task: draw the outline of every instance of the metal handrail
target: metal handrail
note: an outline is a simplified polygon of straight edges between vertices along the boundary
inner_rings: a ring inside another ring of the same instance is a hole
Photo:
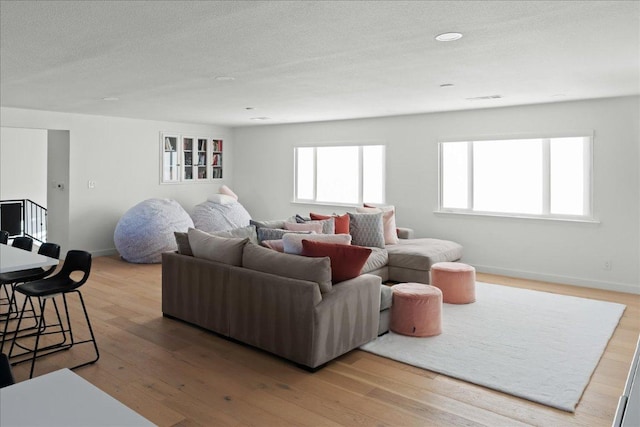
[[[4,204],[20,204],[20,208],[21,212],[20,217],[20,233],[12,233],[11,237],[22,236],[29,237],[39,242],[43,243],[47,241],[47,217],[48,213],[47,209],[30,199],[12,199],[8,200],[0,200],[0,212]]]

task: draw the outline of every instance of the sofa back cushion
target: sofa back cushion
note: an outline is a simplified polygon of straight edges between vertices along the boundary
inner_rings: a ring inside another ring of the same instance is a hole
[[[303,247],[302,246],[302,240],[321,241],[319,242],[342,244],[348,245],[351,244],[351,236],[346,234],[297,234],[289,233],[282,237],[284,245],[284,252],[298,255],[302,254]]]
[[[332,287],[331,276],[331,266],[329,257],[315,258],[311,258],[279,252],[253,244],[247,244],[244,249],[242,259],[242,266],[249,269],[295,279],[309,281],[317,283],[321,292],[324,293],[331,291]]]
[[[194,256],[190,246],[188,238],[188,232],[174,232],[174,236],[176,240],[177,245],[179,254],[189,256]]]
[[[214,236],[220,237],[233,238],[248,238],[253,243],[258,244],[257,232],[255,226],[249,224],[249,226],[231,229],[232,230],[214,232],[208,233]]]
[[[190,228],[188,231],[189,244],[195,257],[203,258],[209,260],[231,265],[238,266],[242,265],[242,257],[244,245],[248,243],[250,238],[227,238],[215,236],[197,229]]]
[[[249,238],[250,242],[258,244],[258,240],[255,226],[251,225],[250,226],[242,227],[225,231],[211,232],[207,233],[213,236],[229,238]],[[178,253],[183,255],[192,256],[194,255],[191,248],[187,232],[174,232],[174,234],[178,248]]]

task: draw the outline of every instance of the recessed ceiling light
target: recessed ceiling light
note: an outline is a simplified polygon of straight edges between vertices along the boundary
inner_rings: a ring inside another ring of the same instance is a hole
[[[254,110],[254,107],[245,107],[245,110]]]
[[[266,120],[270,120],[270,118],[268,117],[253,117],[249,119],[252,120],[261,121]]]
[[[441,84],[440,87],[443,88],[453,87],[455,85],[451,83],[444,83],[446,84]]]
[[[235,78],[230,76],[216,76],[215,79],[217,81],[231,81],[235,80]]]
[[[117,101],[120,99],[117,97],[105,97],[101,99],[104,101]]]
[[[446,32],[448,33],[443,33],[436,36],[435,38],[437,41],[446,42],[458,40],[464,36],[460,33],[454,32]]]

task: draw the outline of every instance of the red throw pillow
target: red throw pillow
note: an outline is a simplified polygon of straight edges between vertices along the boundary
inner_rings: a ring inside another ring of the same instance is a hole
[[[335,220],[335,234],[350,234],[349,228],[350,224],[348,213],[341,216],[324,215],[318,214],[310,213],[311,220],[324,220],[332,218],[336,219]]]
[[[372,251],[371,249],[359,246],[320,242],[306,240],[302,240],[302,244],[303,248],[302,255],[312,257],[323,257],[327,256],[330,258],[332,273],[332,283],[338,283],[359,276],[362,269],[369,257]]]

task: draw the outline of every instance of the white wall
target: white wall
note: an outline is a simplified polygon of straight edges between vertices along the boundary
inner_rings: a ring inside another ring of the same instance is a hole
[[[310,211],[343,212],[343,207],[314,207],[292,204],[293,148],[296,144],[344,141],[380,141],[387,144],[387,202],[396,206],[399,225],[414,228],[419,236],[448,239],[460,242],[465,248],[464,260],[482,271],[573,284],[640,293],[638,261],[640,257],[639,197],[640,193],[638,127],[640,112],[638,97],[618,98],[479,110],[303,124],[234,128],[234,161],[233,188],[254,218],[273,219]],[[563,132],[573,130],[594,130],[594,209],[598,224],[434,214],[438,203],[438,141],[446,137]],[[612,270],[603,270],[603,263],[612,260]]]
[[[47,132],[40,129],[9,128],[2,126],[0,130],[0,200],[19,199],[29,199],[47,208]]]
[[[204,201],[209,194],[217,192],[218,187],[224,182],[231,186],[233,146],[229,128],[206,125],[139,120],[10,108],[2,107],[0,111],[1,126],[69,131],[70,148],[68,181],[65,186],[69,199],[69,230],[68,249],[85,249],[97,255],[114,253],[113,233],[118,220],[125,211],[140,201],[150,198],[171,198],[179,201],[188,212],[198,203]],[[215,137],[225,140],[224,181],[192,184],[160,184],[160,172],[159,135],[161,131],[168,131]],[[90,179],[96,182],[95,189],[89,189],[87,183]]]

